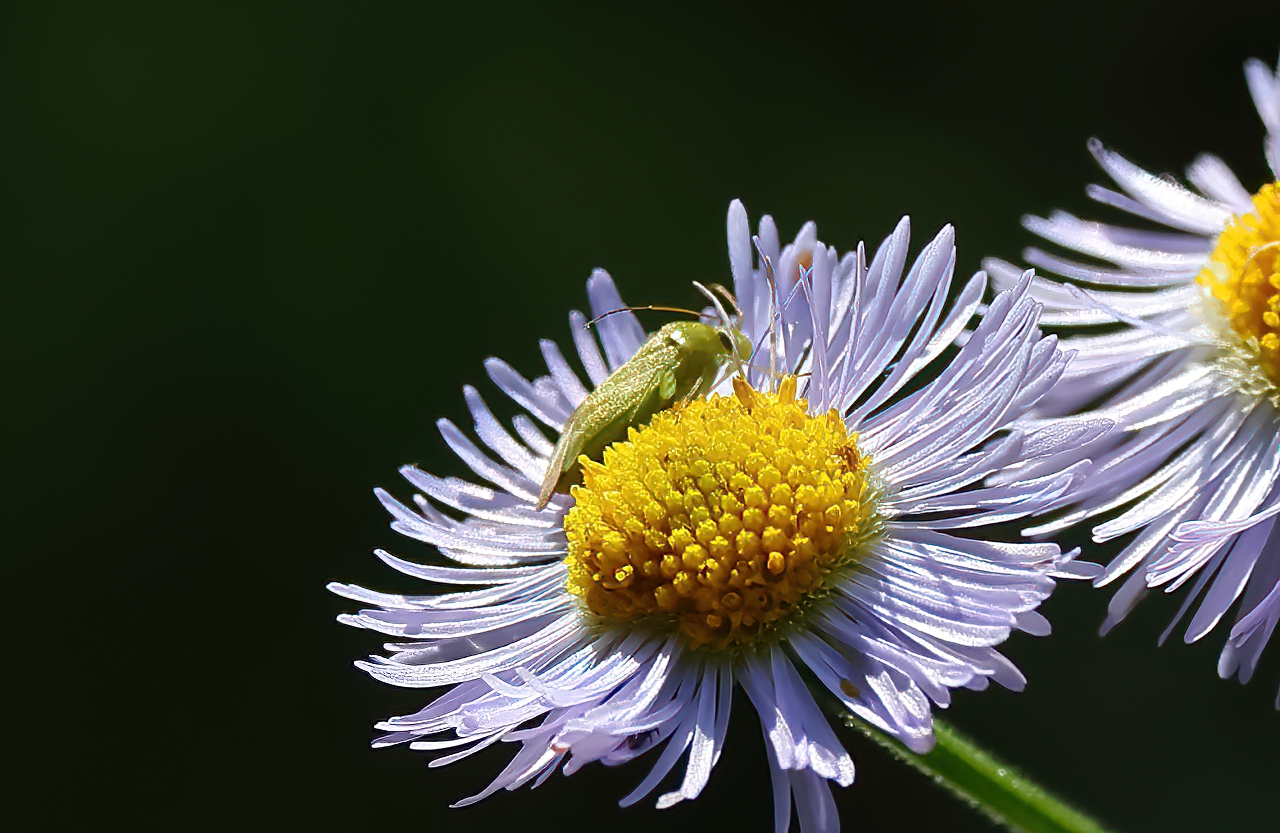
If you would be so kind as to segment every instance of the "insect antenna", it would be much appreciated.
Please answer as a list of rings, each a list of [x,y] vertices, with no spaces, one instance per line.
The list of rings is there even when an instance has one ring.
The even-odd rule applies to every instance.
[[[734,294],[722,284],[716,283],[709,286],[711,290],[719,294],[733,309],[736,315],[741,317],[743,313],[737,302]]]
[[[720,320],[722,330],[729,332],[730,336],[730,343],[734,343],[732,335],[736,330],[732,319],[716,294],[698,281],[693,281],[694,287],[710,301]],[[729,351],[731,359],[735,365],[739,375],[742,379],[747,380],[746,366],[738,354],[736,348]],[[713,286],[725,293],[740,317],[741,312],[733,298],[724,287],[717,284]]]
[[[584,325],[584,329],[589,329],[600,320],[619,313],[639,311],[654,311],[673,312],[691,315],[695,317],[701,317],[701,313],[683,308],[653,305],[623,307],[608,311],[600,314],[587,321]]]
[[[717,314],[722,327],[729,329],[733,328],[733,321],[718,297],[705,286],[697,281],[693,281],[694,287],[710,301]]]
[[[781,313],[778,295],[776,277],[771,260],[764,250],[758,235],[753,235],[752,241],[765,267],[765,276],[769,289],[769,325],[766,331],[769,340],[770,370],[770,379],[776,381],[777,377],[777,354],[779,346],[776,335],[776,324],[780,319]]]
[[[813,267],[799,267],[800,273],[799,278],[786,297],[782,299],[777,279],[777,275],[770,257],[765,252],[758,235],[751,239],[764,266],[765,276],[769,289],[769,325],[753,348],[752,362],[768,336],[770,359],[769,368],[770,376],[776,380],[780,375],[779,364],[784,362],[786,350],[778,337],[778,331],[782,321],[783,312],[789,307],[798,294],[804,297],[812,311],[812,300],[809,294]],[[808,340],[795,363],[781,371],[789,375],[810,375],[797,373],[813,351],[813,340]],[[783,339],[789,334],[782,332]]]
[[[806,361],[812,358],[816,364],[818,372],[817,378],[824,387],[828,376],[828,369],[826,365],[826,354],[827,338],[814,305],[813,288],[813,274],[814,266],[806,268],[801,267],[800,278],[795,289],[803,289],[802,293],[810,312],[812,333],[806,344],[796,365],[797,369],[804,366]],[[824,392],[819,390],[818,394],[820,398],[824,396]],[[810,392],[808,386],[805,387],[806,397]],[[814,382],[811,376],[809,386]]]

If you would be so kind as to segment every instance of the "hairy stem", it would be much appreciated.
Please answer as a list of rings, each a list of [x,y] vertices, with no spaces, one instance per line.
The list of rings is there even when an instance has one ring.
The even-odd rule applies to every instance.
[[[1012,830],[1027,833],[1107,833],[1104,827],[1084,813],[1063,802],[1019,771],[994,757],[966,737],[934,716],[934,730],[938,745],[930,752],[923,755],[912,752],[896,740],[857,718],[846,715],[847,722],[900,760],[907,762],[927,777],[994,821]]]

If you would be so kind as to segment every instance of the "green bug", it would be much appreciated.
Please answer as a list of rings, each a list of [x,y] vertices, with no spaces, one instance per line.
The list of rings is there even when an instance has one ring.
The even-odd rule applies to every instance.
[[[718,301],[699,285],[721,311],[723,326],[694,321],[669,323],[648,338],[635,355],[602,382],[571,414],[556,444],[541,486],[536,508],[542,510],[556,492],[567,492],[570,486],[581,482],[580,456],[599,461],[606,446],[627,439],[628,428],[644,426],[658,412],[709,393],[729,366],[743,367],[752,357],[752,343],[740,330],[731,326]]]

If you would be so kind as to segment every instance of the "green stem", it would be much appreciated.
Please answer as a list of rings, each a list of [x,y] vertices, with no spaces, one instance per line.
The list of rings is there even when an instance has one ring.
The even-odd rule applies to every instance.
[[[1000,761],[979,747],[972,741],[935,717],[933,729],[938,743],[931,752],[921,755],[910,751],[899,742],[857,718],[847,716],[847,722],[899,759],[906,762],[992,820],[1012,830],[1027,833],[1106,833],[1106,829],[1096,821],[1052,795],[1014,768]]]

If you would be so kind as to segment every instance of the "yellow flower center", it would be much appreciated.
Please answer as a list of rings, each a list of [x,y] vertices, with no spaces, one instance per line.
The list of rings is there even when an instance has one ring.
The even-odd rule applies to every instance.
[[[572,488],[575,504],[566,516],[568,587],[602,623],[629,623],[680,632],[691,647],[723,647],[760,640],[803,612],[829,588],[836,574],[855,565],[878,526],[865,460],[837,412],[811,417],[805,400],[796,400],[796,378],[786,377],[775,394],[757,391],[741,380],[734,380],[735,395],[694,401],[656,415],[646,427],[629,431],[629,438],[606,449],[601,463],[582,458],[583,485]]]
[[[1197,278],[1221,304],[1223,314],[1272,385],[1280,385],[1280,182],[1264,186],[1253,198],[1254,212],[1236,217],[1224,230],[1207,264]]]

